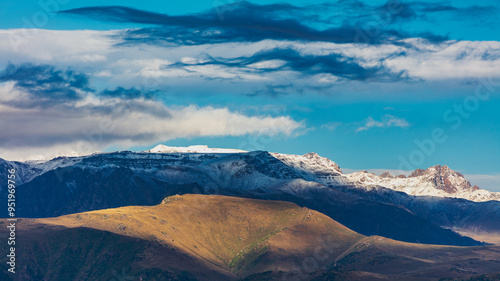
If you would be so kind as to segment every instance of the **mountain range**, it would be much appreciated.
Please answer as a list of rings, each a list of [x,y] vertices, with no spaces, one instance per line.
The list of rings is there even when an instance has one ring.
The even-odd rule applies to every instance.
[[[15,167],[18,175],[18,217],[44,218],[102,209],[134,205],[154,205],[160,203],[165,196],[188,193],[226,195],[248,198],[288,201],[321,212],[364,236],[376,235],[407,242],[448,245],[481,245],[481,241],[495,243],[500,235],[500,204],[498,194],[474,187],[460,174],[444,166],[437,166],[424,170],[418,170],[408,177],[385,175],[378,176],[364,172],[344,174],[336,163],[315,153],[310,153],[300,156],[261,151],[245,152],[240,150],[210,149],[204,146],[177,148],[160,146],[144,152],[132,152],[128,151],[105,153],[76,157],[60,157],[44,162],[15,162],[0,160],[3,169]],[[0,191],[6,193],[6,179],[1,179]],[[0,203],[8,198],[2,195]],[[2,210],[3,218],[8,215]]]

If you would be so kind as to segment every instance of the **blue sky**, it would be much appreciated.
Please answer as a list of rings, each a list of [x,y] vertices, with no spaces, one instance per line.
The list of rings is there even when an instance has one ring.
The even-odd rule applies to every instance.
[[[329,1],[290,1],[284,2],[262,1],[106,1],[53,0],[49,1],[1,1],[0,18],[0,123],[5,133],[0,136],[0,157],[18,160],[51,156],[63,152],[83,153],[121,149],[143,150],[160,143],[175,146],[185,146],[194,144],[298,154],[314,151],[335,161],[343,168],[407,170],[444,164],[467,175],[475,174],[473,182],[484,188],[500,190],[500,97],[500,4],[496,1]]]

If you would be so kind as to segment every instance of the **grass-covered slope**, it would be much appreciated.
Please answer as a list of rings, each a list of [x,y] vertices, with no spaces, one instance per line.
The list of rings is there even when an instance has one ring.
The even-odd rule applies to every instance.
[[[441,278],[461,278],[500,271],[500,248],[496,246],[458,247],[405,243],[377,236],[367,237],[354,232],[323,214],[288,202],[250,199],[210,195],[178,195],[165,198],[161,204],[154,206],[132,206],[81,213],[52,218],[36,219],[21,219],[18,223],[17,252],[18,272],[15,277],[21,280],[287,280],[437,280]],[[13,276],[4,271],[0,271],[0,280],[9,280]],[[0,225],[0,235],[7,235],[7,227]],[[6,242],[0,249],[7,254]]]
[[[37,222],[49,225],[58,225],[70,228],[85,227],[107,231],[122,235],[153,241],[175,248],[191,256],[199,258],[209,263],[241,276],[268,270],[289,270],[295,264],[300,264],[306,255],[315,256],[315,251],[322,255],[317,267],[323,267],[332,263],[336,257],[347,250],[352,244],[365,237],[352,231],[322,214],[287,202],[248,199],[222,196],[185,195],[167,197],[160,205],[148,207],[136,206],[102,210],[47,219],[38,219]]]

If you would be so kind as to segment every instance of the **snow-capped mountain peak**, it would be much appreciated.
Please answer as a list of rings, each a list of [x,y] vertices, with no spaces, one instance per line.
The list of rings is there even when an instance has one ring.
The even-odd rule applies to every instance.
[[[325,157],[321,157],[316,153],[312,152],[302,155],[295,155],[276,153],[271,153],[272,156],[289,166],[293,168],[305,179],[311,181],[315,181],[324,185],[333,185],[337,184],[337,177],[341,176],[342,172],[340,168],[336,163]]]
[[[312,161],[313,163],[331,168],[340,173],[342,173],[341,169],[338,164],[329,159],[330,158],[323,157],[314,152],[310,152],[310,153],[305,154],[301,157],[303,157]]]
[[[207,145],[194,145],[186,147],[172,147],[160,144],[153,148],[144,152],[153,153],[244,153],[248,151],[236,149],[209,148]]]
[[[436,165],[425,170],[419,169],[413,172],[409,177],[422,177],[427,180],[432,182],[437,188],[451,194],[464,191],[468,192],[472,192],[479,189],[477,186],[472,187],[469,181],[465,179],[462,174],[454,171],[444,164],[444,166]]]
[[[429,196],[446,197],[461,198],[477,202],[493,200],[500,200],[500,193],[487,191],[471,185],[469,181],[460,173],[454,171],[447,166],[436,165],[425,170],[421,169],[415,170],[410,176],[406,177],[402,175],[395,177],[387,172],[384,173],[379,176],[365,171],[343,175],[343,178],[339,179],[339,183],[346,184],[352,184],[358,187],[365,188],[372,188],[378,186],[385,187],[393,190],[405,192],[410,195],[421,196]]]

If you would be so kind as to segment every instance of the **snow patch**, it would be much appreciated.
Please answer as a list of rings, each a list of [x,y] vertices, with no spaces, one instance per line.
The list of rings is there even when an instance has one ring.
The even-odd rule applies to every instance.
[[[151,153],[246,153],[247,151],[236,149],[211,148],[206,145],[194,145],[186,147],[172,147],[160,144],[153,148],[144,152]]]

